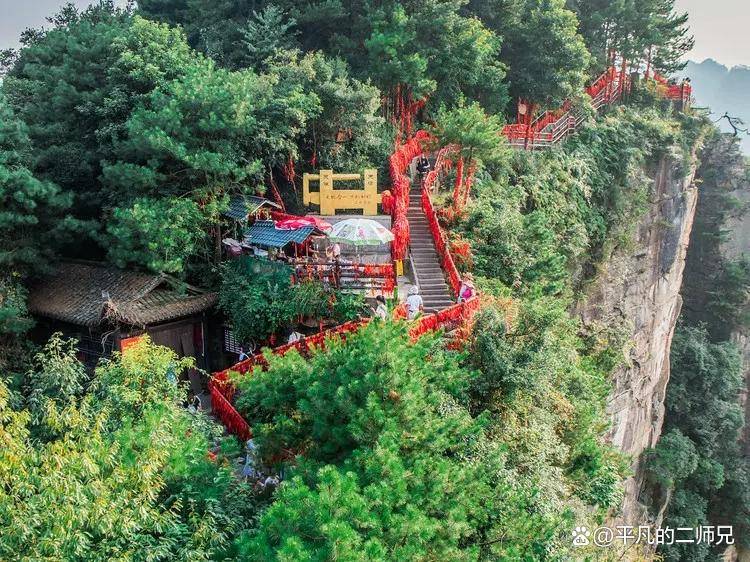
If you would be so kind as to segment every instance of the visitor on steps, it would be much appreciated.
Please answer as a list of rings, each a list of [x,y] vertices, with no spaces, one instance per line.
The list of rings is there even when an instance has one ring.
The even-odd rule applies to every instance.
[[[430,170],[430,165],[429,161],[426,156],[422,155],[418,160],[416,168],[420,178],[423,182]]]
[[[464,302],[472,298],[476,293],[476,291],[473,280],[473,276],[471,273],[468,273],[462,278],[462,282],[459,290],[458,303]]]
[[[406,300],[407,310],[407,316],[409,320],[416,318],[424,309],[424,305],[422,297],[419,294],[419,290],[417,286],[412,286],[409,290],[408,296]]]
[[[377,305],[374,311],[374,317],[378,318],[382,320],[387,320],[388,316],[388,310],[386,305],[386,301],[383,295],[379,295],[375,298]]]

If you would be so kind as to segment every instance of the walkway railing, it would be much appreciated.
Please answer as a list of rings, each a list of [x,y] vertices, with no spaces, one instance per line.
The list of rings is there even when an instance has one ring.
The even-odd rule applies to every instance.
[[[517,123],[506,125],[502,131],[512,147],[526,149],[547,148],[557,144],[575,132],[585,120],[585,114],[573,106],[572,102],[566,101],[560,109],[553,111],[545,111],[529,123]],[[591,106],[597,111],[620,100],[624,92],[629,91],[631,85],[630,76],[612,66],[606,71],[585,90],[591,101]],[[666,99],[680,103],[684,107],[690,103],[692,92],[690,83],[684,81],[680,84],[671,84],[659,74],[653,73],[653,80],[658,84],[661,95]],[[649,80],[648,72],[644,78]]]
[[[503,130],[503,134],[507,137],[510,145],[516,148],[530,149],[550,147],[560,142],[576,131],[585,119],[585,114],[574,107],[571,101],[566,101],[560,109],[553,111],[549,110],[536,117],[530,124],[524,123],[518,123],[506,125]],[[585,90],[590,99],[593,109],[598,110],[619,100],[623,91],[627,86],[628,79],[618,72],[616,68],[611,67],[601,75]]]

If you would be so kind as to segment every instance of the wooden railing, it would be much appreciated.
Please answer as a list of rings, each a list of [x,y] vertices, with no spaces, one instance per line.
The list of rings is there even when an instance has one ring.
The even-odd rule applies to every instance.
[[[502,133],[507,137],[510,145],[516,148],[530,149],[547,148],[557,144],[575,132],[585,120],[585,114],[573,106],[572,102],[566,101],[560,109],[553,111],[545,111],[529,123],[517,123],[506,125]],[[630,76],[612,66],[606,71],[586,89],[586,93],[591,99],[591,106],[597,111],[620,100],[622,94],[630,89]],[[692,95],[692,88],[689,82],[684,81],[679,84],[670,83],[659,74],[653,73],[653,80],[658,84],[661,95],[666,99],[680,103],[683,108],[689,105]],[[646,81],[650,79],[647,71],[645,77]]]
[[[530,124],[522,123],[507,124],[503,129],[503,133],[508,139],[510,145],[516,148],[531,149],[546,148],[559,143],[577,130],[585,119],[585,114],[574,107],[572,101],[566,101],[560,109],[553,111],[549,110],[544,112],[532,120]],[[593,109],[598,110],[619,100],[623,91],[627,86],[628,77],[623,76],[616,68],[611,67],[601,75],[585,90],[590,99]]]

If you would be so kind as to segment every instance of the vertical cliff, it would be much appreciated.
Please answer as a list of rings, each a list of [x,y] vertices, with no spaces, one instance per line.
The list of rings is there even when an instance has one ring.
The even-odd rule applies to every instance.
[[[664,419],[664,396],[670,373],[669,354],[675,326],[682,304],[680,294],[687,250],[697,202],[697,189],[694,183],[694,168],[686,172],[674,157],[666,155],[651,172],[654,182],[647,211],[637,226],[633,244],[616,251],[587,293],[586,302],[580,307],[580,314],[585,326],[618,326],[629,342],[626,363],[613,374],[613,389],[608,406],[612,426],[609,437],[612,443],[634,459],[634,476],[626,481],[622,519],[632,525],[645,520],[645,509],[637,502],[643,478],[639,465],[640,454],[658,441]]]

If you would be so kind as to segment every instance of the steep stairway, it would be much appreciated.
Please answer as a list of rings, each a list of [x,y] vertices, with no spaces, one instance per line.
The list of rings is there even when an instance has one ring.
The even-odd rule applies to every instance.
[[[410,193],[407,217],[409,224],[411,241],[410,246],[411,260],[415,271],[420,292],[424,302],[425,312],[429,313],[438,311],[455,304],[455,300],[446,281],[434,243],[427,219],[422,208],[420,191],[417,186]]]

